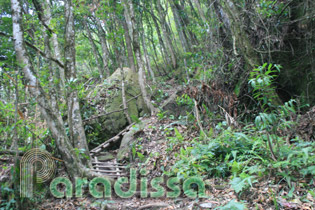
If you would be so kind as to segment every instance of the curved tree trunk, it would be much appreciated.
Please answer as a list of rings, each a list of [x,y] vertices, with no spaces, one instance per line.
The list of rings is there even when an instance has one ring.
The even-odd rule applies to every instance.
[[[52,106],[49,100],[49,96],[43,90],[33,72],[32,67],[25,48],[24,44],[22,24],[22,19],[21,6],[19,0],[11,0],[12,17],[13,27],[13,33],[14,45],[18,62],[19,62],[23,72],[26,81],[30,87],[30,92],[37,102],[40,108],[41,113],[46,121],[49,128],[52,133],[53,138],[55,139],[56,145],[62,158],[63,159],[69,175],[73,178],[76,176],[80,176],[89,175],[89,171],[82,163],[79,157],[75,154],[74,149],[70,142],[65,130],[63,121],[60,113],[54,110],[58,110],[58,107],[52,107]]]

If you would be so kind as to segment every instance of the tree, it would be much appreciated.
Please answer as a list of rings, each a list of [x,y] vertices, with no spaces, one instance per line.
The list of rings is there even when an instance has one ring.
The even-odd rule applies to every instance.
[[[158,13],[160,20],[160,22],[162,30],[165,43],[166,46],[168,50],[167,54],[168,54],[171,56],[173,68],[176,68],[177,66],[177,62],[174,48],[173,47],[172,43],[170,39],[171,36],[170,35],[168,32],[167,27],[166,17],[166,13],[161,4],[160,0],[156,0],[156,9]],[[156,28],[158,28],[157,24],[155,23]]]
[[[100,40],[102,49],[102,59],[104,67],[106,74],[107,78],[108,77],[110,76],[109,63],[110,59],[109,54],[109,50],[107,46],[106,35],[106,34],[102,26],[101,22],[99,18],[95,16],[96,22],[97,24],[98,36]]]
[[[72,132],[71,139],[68,138],[64,125],[64,122],[60,114],[57,103],[51,103],[49,95],[44,90],[40,84],[39,79],[34,75],[32,66],[25,47],[25,43],[23,35],[22,20],[21,5],[18,0],[12,0],[11,2],[13,29],[13,33],[14,45],[18,62],[24,74],[25,79],[30,89],[31,94],[36,100],[40,108],[41,113],[45,119],[55,141],[59,152],[62,158],[63,159],[69,175],[73,178],[78,175],[85,176],[92,176],[93,174],[85,165],[85,163],[90,161],[87,159],[83,160],[75,151],[74,146],[70,143],[74,141],[78,149],[87,147],[86,144],[84,130],[82,124],[76,90],[68,94],[67,97],[69,108],[69,113],[73,116],[70,116],[72,125],[71,126]],[[65,52],[67,52],[65,66],[68,78],[75,79],[74,47],[73,15],[71,11],[71,1],[67,1],[65,5],[65,16],[68,20],[67,25],[69,27],[65,34],[66,46]],[[85,153],[89,151],[86,149]]]
[[[124,13],[126,20],[130,19],[129,27],[132,28],[132,34],[133,48],[135,55],[137,63],[138,76],[139,82],[140,87],[143,98],[147,106],[151,112],[151,114],[154,114],[157,110],[152,104],[146,90],[145,82],[144,67],[140,49],[139,31],[137,28],[136,18],[134,12],[133,4],[131,0],[123,0],[125,12]]]
[[[88,20],[86,16],[83,21],[83,24],[85,28],[88,35],[88,37],[91,47],[92,45],[93,56],[94,54],[94,59],[98,68],[101,78],[105,78],[104,75],[104,68],[101,63],[99,59],[99,54],[96,44],[94,42],[91,31],[88,24]]]
[[[75,35],[74,20],[72,0],[66,0],[65,3],[65,17],[66,21],[65,28],[65,45],[64,54],[65,62],[64,67],[65,65],[65,71],[68,84],[67,96],[68,116],[69,130],[70,136],[70,140],[73,146],[78,149],[85,154],[81,159],[84,163],[91,164],[88,160],[90,157],[89,151],[87,143],[80,110],[79,100],[78,96],[77,89],[73,87],[71,83],[74,83],[76,78],[76,72],[75,49]]]

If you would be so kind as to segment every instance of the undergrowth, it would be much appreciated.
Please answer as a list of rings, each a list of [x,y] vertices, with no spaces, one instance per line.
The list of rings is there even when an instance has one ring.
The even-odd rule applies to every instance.
[[[252,71],[249,83],[252,87],[253,95],[257,101],[257,108],[262,108],[263,111],[257,115],[254,121],[249,123],[245,126],[233,126],[224,121],[211,128],[207,137],[201,136],[193,139],[189,146],[185,145],[176,153],[177,161],[165,174],[171,176],[176,176],[182,179],[193,176],[198,176],[205,179],[212,177],[229,178],[231,186],[238,195],[251,187],[257,182],[266,179],[271,175],[279,181],[275,184],[285,183],[289,191],[293,193],[295,189],[296,183],[310,192],[314,192],[310,189],[307,189],[309,184],[313,184],[313,179],[315,172],[314,157],[315,159],[315,142],[308,142],[292,134],[295,128],[296,122],[296,104],[293,99],[279,106],[275,106],[273,102],[274,98],[272,94],[275,90],[273,84],[275,76],[271,75],[281,70],[279,66],[265,64]],[[180,140],[184,138],[177,131],[175,137],[170,137],[174,145],[174,139],[178,139],[178,144],[182,144]]]

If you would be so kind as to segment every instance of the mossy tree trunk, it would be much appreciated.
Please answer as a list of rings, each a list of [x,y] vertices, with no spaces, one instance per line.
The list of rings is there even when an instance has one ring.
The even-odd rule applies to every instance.
[[[263,65],[263,61],[259,60],[259,54],[255,50],[255,46],[251,42],[245,28],[246,27],[243,22],[242,17],[243,14],[242,9],[238,4],[238,1],[234,0],[220,0],[219,2],[222,9],[228,18],[229,22],[228,22],[233,42],[233,49],[235,56],[241,55],[244,59],[244,70],[240,73],[239,80],[237,84],[239,89],[243,89],[247,83],[249,75],[252,70],[258,66]],[[272,101],[273,105],[280,105],[281,101],[277,94],[273,89],[272,95],[275,96],[274,100]],[[221,11],[217,11],[217,14],[221,13]],[[227,22],[224,23],[227,24]]]

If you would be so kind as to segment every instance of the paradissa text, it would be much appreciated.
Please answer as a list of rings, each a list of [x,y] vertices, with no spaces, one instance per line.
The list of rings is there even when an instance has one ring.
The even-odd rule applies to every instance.
[[[164,183],[164,177],[159,177],[153,178],[150,183],[152,188],[156,191],[148,193],[148,179],[145,177],[141,177],[140,184],[140,194],[141,198],[146,198],[150,196],[152,198],[166,197],[171,198],[175,198],[179,197],[181,193],[180,182],[179,178],[175,177],[169,178],[166,182],[167,188],[168,188],[167,192],[161,184]],[[112,198],[112,188],[110,180],[102,177],[95,177],[89,183],[86,178],[75,178],[75,197],[79,198],[83,197],[83,186],[88,184],[89,192],[93,197],[98,198]],[[124,177],[118,178],[114,185],[114,190],[116,195],[122,198],[129,198],[136,194],[137,188],[137,169],[130,169],[130,178]],[[68,178],[64,177],[57,177],[51,181],[50,186],[50,190],[53,196],[57,198],[73,198],[73,186],[71,182]],[[182,185],[182,188],[185,195],[191,198],[196,198],[197,196],[200,198],[205,198],[205,185],[202,179],[197,177],[190,177],[185,180]],[[129,191],[122,191],[122,184],[129,184]],[[57,186],[62,183],[65,187],[65,191],[58,191]],[[99,190],[97,186],[100,184],[104,186],[102,191]],[[198,186],[198,191],[192,189],[192,185]],[[140,173],[142,175],[146,175],[146,170],[141,170]]]

